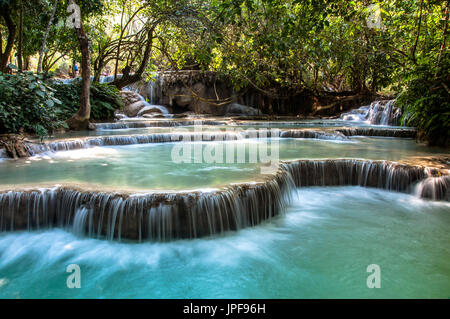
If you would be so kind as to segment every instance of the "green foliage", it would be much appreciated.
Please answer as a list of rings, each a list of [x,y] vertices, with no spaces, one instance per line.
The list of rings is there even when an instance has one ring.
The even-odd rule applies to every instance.
[[[450,93],[449,89],[450,85],[449,77],[450,71],[450,54],[447,53],[442,59],[438,68],[430,61],[430,63],[423,63],[410,72],[410,79],[406,90],[400,96],[397,101],[397,105],[404,108],[404,114],[402,120],[404,124],[417,127],[422,138],[429,142],[430,145],[439,145],[446,146],[450,145],[450,138],[449,134],[450,122]]]
[[[18,133],[22,132],[34,133],[42,137],[57,128],[65,125],[57,117],[55,106],[61,103],[54,95],[53,89],[44,82],[41,75],[35,75],[29,72],[11,75],[0,73],[0,133]]]
[[[119,93],[118,89],[111,85],[94,82],[91,82],[90,98],[91,106],[91,118],[98,121],[112,119],[114,118],[114,111],[123,107],[123,103],[118,93]],[[62,103],[57,110],[59,118],[63,119],[67,119],[77,112],[80,106],[81,81],[75,81],[74,83],[68,84],[54,84],[52,85],[56,91],[55,95]]]
[[[448,1],[424,0],[372,1],[358,0],[154,0],[77,0],[82,10],[85,28],[92,45],[91,65],[97,80],[105,67],[117,66],[120,73],[126,65],[132,73],[140,70],[147,42],[152,40],[150,64],[144,66],[148,77],[152,71],[195,68],[216,72],[231,82],[237,91],[251,87],[273,98],[288,97],[305,91],[320,94],[325,87],[338,91],[352,91],[356,93],[376,92],[382,89],[393,95],[406,90],[398,102],[406,109],[404,121],[419,128],[431,143],[441,143],[448,138],[448,80],[445,75],[448,70],[448,40]],[[66,27],[68,0],[60,0],[47,41],[43,63],[45,71],[54,70],[61,57],[70,57],[72,61],[80,61],[79,44],[74,29]],[[39,50],[53,5],[53,0],[23,1],[24,24],[23,57],[33,56]],[[122,106],[115,90],[109,86],[93,83],[91,87],[92,119],[99,120],[112,118],[114,110]],[[78,110],[80,98],[80,83],[56,86],[56,95],[65,103],[55,108],[59,119],[68,119]],[[0,0],[0,3],[11,3],[12,17],[17,21],[19,7],[16,0]],[[5,40],[7,31],[4,19],[0,19],[0,29]],[[379,17],[382,23],[375,27],[367,23]],[[44,132],[38,127],[32,131]],[[374,12],[372,4],[377,4]]]

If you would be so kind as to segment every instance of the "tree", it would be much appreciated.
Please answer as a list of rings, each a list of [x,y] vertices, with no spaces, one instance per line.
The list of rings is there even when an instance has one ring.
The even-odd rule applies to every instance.
[[[20,0],[19,9],[19,33],[18,37],[17,54],[18,66],[19,72],[23,72],[23,10],[24,12],[23,0]]]
[[[120,29],[120,34],[117,42],[113,41],[109,43],[109,47],[113,46],[116,48],[114,60],[115,60],[115,76],[121,60],[125,62],[122,71],[122,78],[116,78],[112,84],[120,89],[130,84],[140,81],[143,77],[144,72],[148,69],[153,52],[156,29],[167,24],[177,25],[182,24],[187,21],[191,22],[197,20],[198,9],[201,2],[185,0],[160,0],[158,1],[146,1],[145,5],[135,6],[129,15],[128,20],[121,22]],[[136,20],[141,21],[141,27],[137,30],[132,27],[130,32],[127,29],[130,25],[135,24]],[[127,46],[127,51],[123,50],[123,46]]]
[[[59,0],[54,0],[53,9],[47,26],[44,37],[43,39],[41,48],[39,53],[39,57],[37,71],[39,73],[41,73],[42,69],[42,61],[47,40],[49,32],[53,22],[54,17],[56,12],[58,1]]]
[[[16,25],[11,16],[12,10],[11,4],[9,0],[0,0],[0,15],[3,19],[7,27],[8,31],[8,35],[5,47],[3,51],[3,41],[0,29],[0,72],[6,72],[8,65],[8,60],[10,56],[13,49],[16,33]]]
[[[84,28],[83,23],[82,16],[79,16],[79,21],[75,21],[74,25],[78,39],[81,53],[82,55],[81,67],[82,77],[81,104],[79,109],[77,113],[72,116],[67,122],[70,128],[76,130],[81,130],[89,128],[90,110],[90,45],[89,40]],[[72,0],[73,5],[77,5],[75,1]],[[78,13],[81,15],[81,9]]]

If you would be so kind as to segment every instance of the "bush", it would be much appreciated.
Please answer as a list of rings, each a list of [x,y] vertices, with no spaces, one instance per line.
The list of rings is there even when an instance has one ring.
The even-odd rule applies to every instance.
[[[119,95],[119,90],[113,86],[96,82],[91,82],[90,98],[91,106],[91,118],[98,121],[103,120],[114,119],[114,111],[123,107],[123,103]],[[70,84],[52,84],[53,88],[56,90],[55,95],[62,103],[58,108],[58,116],[62,119],[67,119],[77,112],[80,106],[81,85],[81,81],[75,81]]]
[[[450,93],[449,89],[450,85],[449,81],[450,67],[450,54],[444,55],[438,68],[431,63],[418,65],[409,75],[409,79],[407,89],[397,98],[397,106],[404,108],[404,114],[402,118],[403,124],[417,127],[419,132],[419,137],[432,145],[448,146],[450,143],[449,133],[450,121]]]
[[[57,128],[66,125],[60,121],[59,122],[55,106],[61,103],[54,95],[54,91],[49,85],[44,82],[42,75],[36,75],[31,72],[24,72],[11,75],[0,73],[0,133],[21,133],[21,132],[34,133],[42,137]]]

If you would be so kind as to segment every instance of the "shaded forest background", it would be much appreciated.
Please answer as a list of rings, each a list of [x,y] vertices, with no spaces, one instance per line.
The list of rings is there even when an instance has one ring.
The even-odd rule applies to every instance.
[[[75,0],[0,0],[0,124],[2,132],[29,132],[44,135],[61,125],[84,130],[91,120],[109,118],[112,109],[120,105],[116,98],[117,90],[138,81],[151,79],[155,71],[197,70],[214,72],[237,91],[251,89],[270,99],[290,99],[297,96],[350,95],[383,94],[397,97],[397,106],[404,109],[403,123],[418,127],[422,138],[433,144],[448,145],[450,108],[448,31],[449,1],[433,0],[349,1],[301,0],[207,0]],[[75,110],[69,99],[61,100],[61,89],[48,82],[49,78],[66,74],[75,61],[80,61],[83,80],[72,93],[77,96]],[[98,84],[100,76],[107,71],[112,75],[122,74],[109,85]],[[73,27],[74,10],[66,10],[75,4],[80,6],[80,26]],[[213,104],[227,103],[227,97],[217,97]]]

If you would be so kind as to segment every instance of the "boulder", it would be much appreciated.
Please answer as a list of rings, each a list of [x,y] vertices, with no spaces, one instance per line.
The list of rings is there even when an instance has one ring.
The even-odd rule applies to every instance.
[[[145,106],[138,112],[137,116],[140,117],[146,114],[158,113],[161,114],[162,112],[162,111],[158,106],[152,105],[149,105]]]
[[[141,97],[136,93],[132,91],[122,91],[121,90],[120,95],[125,105],[127,105],[135,103],[141,100]]]
[[[126,105],[123,110],[123,112],[126,116],[131,117],[136,117],[141,109],[145,107],[146,106],[146,102],[141,100],[130,104]]]

